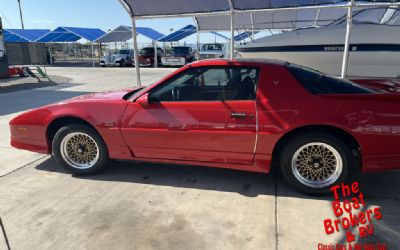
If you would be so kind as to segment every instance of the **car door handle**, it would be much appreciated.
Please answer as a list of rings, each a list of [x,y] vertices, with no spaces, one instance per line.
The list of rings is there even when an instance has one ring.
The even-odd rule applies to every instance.
[[[239,118],[243,119],[247,117],[247,114],[245,113],[231,113],[231,118]]]

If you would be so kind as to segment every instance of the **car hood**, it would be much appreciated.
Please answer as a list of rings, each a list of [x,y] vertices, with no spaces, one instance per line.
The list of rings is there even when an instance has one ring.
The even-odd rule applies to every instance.
[[[59,102],[63,104],[66,103],[86,101],[105,100],[111,100],[109,101],[118,100],[122,100],[123,96],[132,91],[136,89],[137,88],[127,88],[129,89],[116,90],[104,92],[94,93],[89,94],[75,97],[70,99],[65,100],[61,102]]]
[[[124,54],[115,54],[111,56],[113,59],[125,58],[127,56]]]
[[[175,53],[177,54],[172,54],[166,55],[163,57],[184,57],[191,56],[189,54],[179,53]]]

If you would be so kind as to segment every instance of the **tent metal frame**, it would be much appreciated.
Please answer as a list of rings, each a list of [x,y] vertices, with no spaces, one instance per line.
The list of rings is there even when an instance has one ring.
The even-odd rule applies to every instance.
[[[325,9],[347,8],[348,12],[347,14],[346,33],[344,44],[344,49],[342,63],[341,78],[345,78],[348,69],[349,45],[351,35],[352,23],[352,12],[354,7],[364,8],[373,7],[389,7],[400,6],[400,2],[373,2],[369,3],[363,2],[356,2],[356,0],[351,0],[346,3],[327,5],[316,5],[292,7],[272,8],[264,9],[266,8],[242,10],[235,9],[232,0],[228,0],[230,9],[226,11],[203,12],[199,13],[164,14],[156,15],[144,15],[142,16],[133,14],[127,4],[122,0],[119,1],[131,18],[132,24],[132,30],[134,39],[135,61],[135,65],[137,84],[140,88],[141,84],[140,79],[140,68],[138,64],[138,47],[136,37],[136,19],[147,19],[170,18],[188,17],[209,16],[213,16],[230,15],[230,59],[233,59],[234,55],[234,33],[235,29],[234,24],[234,17],[236,13],[250,13],[286,11],[314,9],[318,10]],[[199,33],[200,29],[196,21],[196,26]]]
[[[63,41],[63,59],[65,62],[65,43],[71,42],[75,42],[82,38],[88,40],[91,46],[91,53],[92,65],[93,69],[95,67],[94,48],[94,44],[96,39],[92,40],[89,40],[89,39],[82,36],[71,30],[70,29],[71,27],[60,26],[55,29],[61,28],[68,32],[73,34],[78,37],[80,37],[78,40],[74,41]],[[36,39],[35,42],[37,42],[41,39],[47,35],[51,33],[61,33],[56,37],[51,40],[52,41],[47,41],[47,43],[51,43],[55,42],[52,40],[55,40],[64,34],[66,33],[62,32],[54,32],[54,30]],[[50,53],[50,57],[51,58],[51,44],[49,48]],[[51,62],[52,64],[54,60],[50,59]],[[74,53],[76,52],[74,49]]]
[[[100,42],[102,38],[114,32],[126,32],[124,31],[114,31],[117,29],[121,27],[122,26],[128,31],[132,32],[132,28],[131,27],[121,25],[112,31],[109,32],[100,37],[93,42],[95,42],[99,43],[99,40]],[[155,51],[157,51],[157,44],[158,40],[153,37],[150,36],[140,32],[135,34],[138,35],[142,35],[148,38],[152,41],[152,45]],[[158,67],[157,54],[156,52],[154,55],[154,65],[152,65],[156,68]],[[135,31],[137,32],[140,27],[136,27],[135,25]],[[161,38],[165,36],[162,34],[160,32],[160,35],[162,35]],[[111,43],[109,42],[103,42],[106,43]],[[148,27],[144,27],[142,28],[146,28]],[[117,41],[113,41],[116,43]],[[123,42],[121,41],[119,41],[119,42]],[[125,42],[127,41],[126,39]],[[116,49],[116,44],[115,47]],[[154,29],[153,31],[155,31]],[[100,43],[101,45],[101,42]],[[135,64],[136,66],[136,63]]]

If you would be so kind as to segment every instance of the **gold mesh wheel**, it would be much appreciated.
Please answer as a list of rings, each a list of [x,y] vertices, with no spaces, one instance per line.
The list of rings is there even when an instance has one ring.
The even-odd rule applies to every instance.
[[[328,186],[337,181],[341,174],[343,169],[343,161],[341,156],[337,150],[329,144],[318,142],[312,142],[304,145],[297,150],[292,157],[291,166],[293,174],[298,181],[307,186],[313,188],[323,188]]]
[[[61,140],[60,149],[61,155],[65,162],[69,165],[74,168],[81,169],[87,169],[93,167],[97,162],[99,158],[99,148],[96,141],[89,135],[85,133],[79,132],[74,132],[67,135]]]

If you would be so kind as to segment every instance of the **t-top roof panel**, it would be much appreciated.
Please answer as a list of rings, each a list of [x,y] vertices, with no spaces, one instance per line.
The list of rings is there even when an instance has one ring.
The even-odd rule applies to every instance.
[[[3,30],[5,41],[6,42],[30,42],[34,41],[38,38],[50,32],[50,30],[48,29],[5,29]]]
[[[197,30],[195,26],[191,25],[188,25],[172,33],[159,39],[160,42],[176,42],[181,40],[197,32]]]
[[[92,42],[101,36],[105,34],[105,32],[100,29],[94,28],[88,28],[68,27],[59,27],[54,30],[36,40],[36,42],[75,42],[83,38],[91,42]]]
[[[123,42],[127,41],[132,38],[132,27],[122,25],[107,33],[96,40],[95,42],[100,43],[119,42]],[[163,34],[151,28],[145,27],[137,27],[136,29],[137,33],[142,35],[154,41],[164,36]]]

